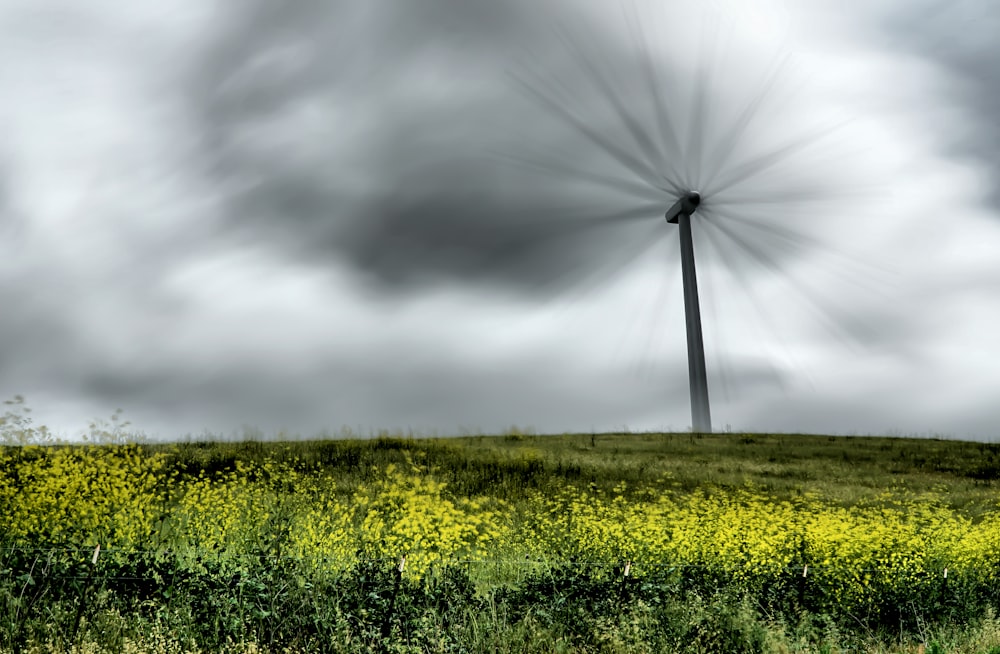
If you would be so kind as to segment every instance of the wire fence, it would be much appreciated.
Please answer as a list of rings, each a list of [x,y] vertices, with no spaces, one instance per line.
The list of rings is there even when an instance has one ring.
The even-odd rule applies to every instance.
[[[880,574],[888,572],[885,566],[852,566],[817,563],[746,564],[698,563],[686,561],[652,560],[626,556],[611,560],[598,560],[577,556],[523,556],[468,557],[435,557],[429,564],[433,568],[452,566],[498,566],[529,569],[568,567],[584,569],[618,570],[629,569],[626,575],[638,571],[721,571],[725,572],[756,571],[772,574],[800,575],[804,578],[819,575],[839,576],[843,575]],[[296,555],[269,553],[233,553],[222,555],[216,550],[187,549],[183,550],[104,547],[9,547],[0,547],[0,578],[13,576],[19,571],[6,567],[7,562],[18,553],[34,559],[51,559],[60,554],[79,563],[89,562],[93,566],[109,557],[142,558],[174,557],[208,560],[218,557],[230,563],[317,563],[395,566],[410,553],[393,556],[366,556],[335,557],[319,555]],[[1000,581],[1000,561],[992,565],[985,563],[971,564],[938,561],[920,570],[925,576],[938,576],[944,579],[970,573],[991,576]],[[130,576],[101,576],[106,579],[123,580],[138,580],[146,578]]]

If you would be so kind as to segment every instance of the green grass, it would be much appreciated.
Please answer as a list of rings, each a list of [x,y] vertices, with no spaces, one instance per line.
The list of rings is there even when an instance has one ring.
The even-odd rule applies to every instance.
[[[373,473],[390,463],[403,464],[406,454],[435,469],[454,493],[466,496],[486,495],[515,502],[534,490],[549,490],[569,483],[609,489],[624,481],[634,488],[667,482],[679,493],[707,487],[730,489],[750,484],[783,500],[809,491],[846,507],[881,496],[944,492],[949,506],[975,516],[995,506],[1000,481],[1000,444],[931,439],[787,434],[716,434],[712,435],[624,433],[600,434],[528,435],[516,433],[503,436],[479,436],[431,439],[384,437],[368,440],[201,442],[146,446],[152,451],[169,451],[174,465],[185,474],[232,468],[236,460],[297,460],[325,467],[346,488],[370,480]]]

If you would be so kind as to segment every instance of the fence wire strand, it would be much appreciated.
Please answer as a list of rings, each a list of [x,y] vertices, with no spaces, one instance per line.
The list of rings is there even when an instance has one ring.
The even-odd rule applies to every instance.
[[[804,563],[758,567],[708,564],[623,557],[614,561],[600,561],[561,556],[552,558],[526,557],[443,558],[430,563],[429,570],[438,570],[451,566],[486,566],[554,569],[563,567],[613,570],[622,569],[627,563],[633,576],[642,576],[636,571],[700,571],[726,574],[741,573],[754,570],[768,574],[790,574],[808,577],[847,573],[851,576],[862,574],[884,575],[888,570],[877,567],[857,567]],[[140,557],[180,556],[180,558],[236,564],[252,562],[258,563],[301,562],[357,565],[376,564],[390,567],[399,565],[400,557],[359,556],[347,558],[315,556],[298,556],[263,553],[246,553],[220,556],[216,551],[209,550],[135,549],[131,548],[101,547],[99,561],[113,556]],[[90,566],[96,571],[101,565],[92,563],[94,547],[14,547],[0,547],[0,578],[24,574],[25,571],[7,568],[7,564],[15,553],[25,554],[30,558],[51,560],[56,553],[77,554],[80,558],[72,562]],[[947,578],[970,573],[994,572],[1000,578],[1000,566],[943,564],[939,560],[934,567],[923,570],[922,575]],[[155,580],[153,577],[89,575],[43,575],[50,579],[78,580],[96,577],[104,580],[125,581]]]

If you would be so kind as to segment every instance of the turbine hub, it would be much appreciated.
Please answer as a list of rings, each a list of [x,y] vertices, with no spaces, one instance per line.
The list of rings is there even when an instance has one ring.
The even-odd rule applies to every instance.
[[[684,213],[693,213],[698,207],[700,205],[701,199],[700,193],[694,191],[690,191],[682,199]]]
[[[679,199],[674,204],[666,213],[666,218],[667,222],[676,224],[679,220],[680,215],[684,214],[689,216],[695,212],[699,206],[701,201],[700,193],[693,191],[688,191]]]

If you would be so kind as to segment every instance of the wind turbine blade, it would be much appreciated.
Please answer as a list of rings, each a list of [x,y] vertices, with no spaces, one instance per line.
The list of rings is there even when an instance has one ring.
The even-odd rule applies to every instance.
[[[622,178],[586,170],[559,160],[546,160],[540,157],[536,158],[523,157],[489,148],[489,153],[502,159],[515,162],[521,165],[549,172],[559,173],[569,179],[580,179],[589,181],[607,188],[617,190],[627,194],[634,194],[646,196],[651,200],[659,198],[663,199],[664,191],[651,186]]]
[[[578,229],[607,226],[640,219],[653,219],[659,222],[659,217],[662,210],[662,202],[639,205],[613,213],[600,213],[584,218],[574,218],[566,220],[568,225],[571,221]]]
[[[748,280],[751,276],[749,271],[742,268],[739,263],[745,255],[745,249],[738,248],[727,245],[728,234],[719,227],[719,220],[724,218],[718,211],[704,210],[698,223],[700,229],[700,233],[717,253],[717,259],[722,262],[723,267],[731,278],[738,283],[759,316],[772,331],[777,331],[765,312],[760,309],[765,303],[761,301],[758,292]]]
[[[783,189],[772,192],[762,191],[741,195],[734,195],[730,193],[723,193],[712,197],[712,205],[717,207],[780,206],[795,203],[803,204],[808,203],[828,202],[833,196],[844,197],[852,197],[860,194],[824,188],[817,185],[811,188],[792,189]]]
[[[795,250],[804,250],[808,248],[823,248],[823,244],[819,240],[792,229],[778,225],[766,223],[756,220],[743,217],[737,219],[725,213],[715,212],[714,216],[722,220],[729,220],[738,221],[739,226],[745,226],[792,246]]]
[[[621,94],[617,91],[588,54],[585,48],[581,47],[572,34],[563,28],[558,31],[561,39],[569,48],[573,50],[589,75],[592,82],[610,103],[619,119],[630,134],[634,142],[644,155],[650,171],[655,175],[657,162],[662,162],[663,156],[653,138],[628,110],[621,101]]]
[[[857,341],[857,337],[849,333],[834,320],[830,312],[814,299],[815,292],[793,276],[781,273],[781,268],[763,249],[740,236],[722,221],[712,221],[713,225],[724,234],[740,249],[759,265],[789,285],[791,289],[797,293],[804,302],[818,317],[828,331],[840,340],[844,344],[849,346],[852,337]]]
[[[771,237],[771,242],[783,243],[787,250],[803,255],[807,250],[819,253],[834,261],[824,266],[830,273],[840,279],[867,291],[872,291],[873,281],[877,276],[891,274],[890,270],[859,258],[826,242],[793,229],[747,217],[737,217],[725,212],[717,211],[721,203],[713,202],[710,209],[702,210],[704,216],[712,215],[717,220],[730,221],[741,226],[749,227],[758,233]],[[858,275],[851,275],[845,271],[846,264],[862,270]],[[814,263],[819,264],[818,258],[813,257]],[[706,221],[706,224],[714,224],[714,221]]]
[[[765,99],[770,95],[778,79],[779,73],[787,67],[788,54],[771,64],[770,70],[760,90],[746,105],[740,115],[725,133],[712,153],[713,171],[705,181],[704,187],[710,187],[716,176],[729,165],[733,152],[742,140],[752,122],[756,117]]]
[[[655,223],[659,223],[659,215],[662,208],[661,202],[638,205],[612,213],[593,210],[580,210],[576,208],[551,208],[546,212],[548,217],[541,223],[522,223],[520,227],[514,227],[515,230],[522,229],[531,233],[533,239],[539,242],[578,235],[591,230],[634,223],[640,220],[648,220]]]
[[[581,263],[572,270],[568,270],[563,273],[540,285],[540,289],[550,289],[567,278],[573,278],[569,285],[573,291],[566,296],[576,295],[578,300],[587,296],[599,285],[600,280],[609,280],[617,273],[640,258],[662,239],[666,237],[666,232],[659,223],[654,222],[640,231],[643,237],[634,239],[629,246],[618,248],[613,257],[602,259],[603,263],[594,267],[591,261]]]
[[[692,189],[699,189],[702,177],[702,170],[704,162],[704,146],[706,134],[706,128],[712,110],[711,97],[711,88],[715,72],[716,61],[718,58],[716,50],[719,38],[717,31],[710,32],[708,23],[704,22],[702,28],[701,55],[699,60],[701,64],[696,72],[695,91],[692,120],[685,156],[689,172],[688,186]]]
[[[715,259],[721,261],[728,277],[739,285],[745,297],[747,297],[755,315],[759,318],[765,330],[773,334],[779,334],[780,331],[768,313],[761,308],[765,305],[753,284],[749,283],[749,275],[738,269],[738,263],[741,257],[740,251],[726,246],[726,239],[719,236],[721,232],[715,224],[720,215],[710,210],[702,211],[703,219],[699,221],[699,234],[703,236],[716,255]],[[781,373],[772,361],[773,357],[767,356],[765,360],[767,366],[776,379],[781,379]],[[797,359],[794,363],[798,367]]]
[[[674,284],[668,283],[681,273],[678,267],[671,266],[665,276],[670,276],[669,280],[662,277],[655,296],[649,307],[650,319],[642,319],[641,324],[649,325],[645,335],[642,350],[643,354],[647,359],[651,359],[650,353],[659,345],[666,329],[661,324],[665,317],[669,319],[670,315],[669,308],[673,304]],[[675,261],[679,259],[679,253],[680,243],[678,238],[666,238],[665,243],[668,251],[662,254],[663,259],[667,261]],[[644,369],[641,364],[637,367],[640,373],[651,369],[651,365]]]
[[[833,126],[804,135],[783,146],[774,149],[756,157],[738,166],[735,170],[718,182],[718,188],[706,191],[706,195],[714,195],[725,191],[739,184],[755,177],[772,168],[793,153],[800,151],[812,145],[821,138],[840,128],[849,121],[845,120]]]
[[[682,193],[684,181],[681,174],[674,165],[674,160],[683,157],[678,136],[670,117],[670,112],[665,105],[661,79],[656,73],[650,49],[634,0],[631,6],[633,11],[631,18],[626,14],[626,21],[635,36],[639,46],[642,68],[654,107],[659,134],[666,149],[664,156],[664,170],[672,191],[678,195]]]
[[[583,120],[538,89],[534,88],[531,84],[520,78],[514,73],[510,73],[511,77],[526,91],[544,106],[557,116],[565,120],[584,136],[611,156],[626,168],[653,187],[667,192],[671,192],[669,188],[664,188],[661,184],[661,177],[651,170],[648,165],[631,155],[628,151],[606,138],[589,126]]]

